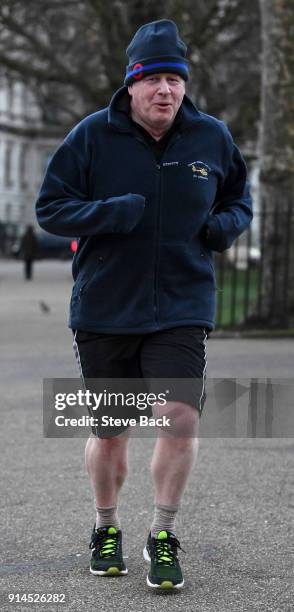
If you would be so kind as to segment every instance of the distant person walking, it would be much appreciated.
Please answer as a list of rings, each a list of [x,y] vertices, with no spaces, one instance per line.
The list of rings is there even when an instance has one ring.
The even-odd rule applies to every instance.
[[[27,225],[26,229],[21,241],[20,252],[22,257],[24,261],[24,277],[27,281],[32,279],[33,266],[33,262],[36,257],[37,245],[37,237],[32,225]]]

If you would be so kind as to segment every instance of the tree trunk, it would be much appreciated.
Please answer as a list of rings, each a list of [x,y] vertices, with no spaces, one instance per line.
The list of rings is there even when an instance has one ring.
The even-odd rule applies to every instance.
[[[260,150],[261,252],[262,257],[259,296],[258,302],[248,319],[260,325],[266,325],[270,327],[292,327],[294,323],[294,144],[294,40],[293,36],[294,16],[292,0],[260,0],[262,37],[263,50],[262,55],[262,88],[261,105]]]

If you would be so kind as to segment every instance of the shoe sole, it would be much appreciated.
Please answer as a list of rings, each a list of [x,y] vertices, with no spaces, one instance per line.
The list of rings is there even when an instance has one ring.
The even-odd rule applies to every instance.
[[[128,569],[122,570],[116,567],[109,567],[106,571],[104,570],[93,570],[90,566],[90,570],[91,574],[101,576],[115,576],[124,575],[128,574]]]
[[[164,580],[161,584],[157,584],[150,582],[149,578],[147,574],[146,580],[148,587],[155,589],[161,589],[165,590],[174,589],[180,590],[184,585],[184,578],[181,583],[175,584],[171,581],[167,580]],[[143,554],[144,560],[149,563],[151,562],[150,556],[148,552],[146,545],[143,551],[143,552]]]

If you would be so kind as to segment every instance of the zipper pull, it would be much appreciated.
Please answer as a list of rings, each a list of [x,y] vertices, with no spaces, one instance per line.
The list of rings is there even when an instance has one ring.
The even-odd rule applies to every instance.
[[[83,282],[83,283],[80,288],[78,294],[78,301],[81,301],[82,294],[85,286],[86,282]]]

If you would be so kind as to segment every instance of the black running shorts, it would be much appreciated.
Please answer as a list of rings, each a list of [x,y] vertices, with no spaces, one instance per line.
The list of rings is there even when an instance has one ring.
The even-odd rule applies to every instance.
[[[187,403],[196,408],[201,416],[206,397],[205,390],[206,368],[206,342],[209,332],[203,327],[189,326],[168,329],[146,334],[114,334],[96,333],[79,330],[73,331],[74,337],[74,348],[84,386],[88,389],[87,379],[91,379],[91,386],[94,379],[104,379],[108,378],[125,379],[145,379],[158,381],[158,379],[173,379],[176,383],[171,385],[171,394],[167,397],[171,401],[177,401]],[[94,435],[99,435],[97,429],[92,428]]]

